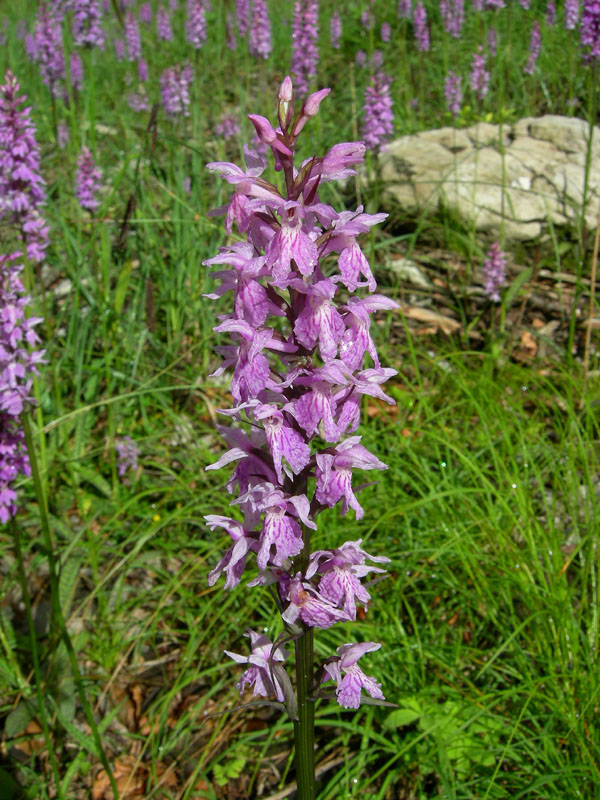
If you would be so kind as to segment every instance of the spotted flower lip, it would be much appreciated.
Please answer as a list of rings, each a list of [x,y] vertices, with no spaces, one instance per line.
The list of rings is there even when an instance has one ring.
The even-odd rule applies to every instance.
[[[251,655],[247,657],[225,650],[227,655],[239,664],[250,664],[249,668],[245,671],[236,685],[241,694],[246,685],[252,686],[254,696],[268,697],[274,695],[280,703],[284,701],[284,692],[281,683],[277,678],[273,669],[273,662],[284,662],[288,657],[288,653],[283,646],[276,647],[266,635],[250,631],[244,636],[249,636],[252,650]]]
[[[299,619],[306,625],[310,627],[327,628],[338,622],[348,618],[345,612],[337,608],[334,604],[324,597],[308,582],[302,580],[300,576],[296,576],[290,582],[286,598],[290,602],[282,616],[285,623],[292,624]]]
[[[379,563],[389,563],[390,559],[384,556],[372,556],[368,554],[360,547],[362,540],[358,540],[354,542],[347,542],[334,551],[317,551],[311,554],[309,565],[304,576],[308,579],[317,574],[321,576],[318,588],[321,595],[337,606],[343,608],[349,619],[356,620],[356,600],[366,608],[371,597],[365,587],[361,584],[360,579],[372,572],[383,573],[385,569],[366,564],[366,559]]]
[[[254,410],[254,419],[263,422],[267,443],[271,452],[279,484],[284,484],[284,469],[289,478],[293,474],[299,474],[310,461],[310,449],[299,432],[289,425],[282,412],[274,404],[261,404]],[[289,464],[289,468],[284,464],[283,458]]]
[[[226,574],[225,589],[233,589],[240,581],[244,568],[247,555],[251,551],[257,551],[258,543],[255,536],[246,530],[239,521],[219,515],[207,515],[205,519],[210,530],[220,527],[224,528],[230,535],[233,541],[231,546],[209,574],[208,581],[209,586],[213,586],[223,572]]]
[[[219,284],[205,296],[211,299],[233,295],[233,312],[222,315],[213,330],[227,342],[216,346],[215,378],[230,370],[233,407],[220,410],[232,424],[220,427],[229,449],[206,469],[233,469],[226,486],[243,520],[214,513],[205,518],[211,532],[221,529],[230,537],[229,547],[210,571],[209,584],[214,587],[223,576],[226,589],[237,588],[249,563],[256,563],[259,573],[247,586],[272,585],[287,637],[301,635],[309,628],[323,628],[357,619],[357,604],[366,606],[372,598],[363,580],[370,574],[383,572],[387,557],[366,554],[359,538],[330,550],[309,551],[309,534],[318,535],[316,517],[326,508],[353,509],[358,520],[365,514],[356,497],[355,471],[385,470],[387,466],[363,445],[361,436],[347,436],[359,427],[361,396],[368,395],[393,404],[381,386],[397,372],[381,365],[371,322],[372,314],[396,310],[397,302],[376,290],[375,275],[357,239],[388,215],[336,210],[318,197],[321,183],[349,176],[365,155],[363,141],[335,144],[324,157],[312,156],[297,168],[294,164],[296,140],[329,95],[329,89],[319,89],[294,108],[294,90],[289,77],[280,86],[277,101],[278,127],[260,115],[249,115],[261,145],[271,150],[282,188],[262,178],[266,165],[265,157],[245,148],[245,168],[225,161],[208,164],[233,190],[228,203],[217,212],[226,214],[226,230],[243,237],[204,262],[207,267],[229,267],[212,274]],[[382,698],[379,685],[356,666],[359,656],[378,645],[339,651],[329,663],[329,676],[338,683],[337,694],[341,706],[357,707],[361,690]],[[237,662],[250,664],[237,687],[251,686],[256,695],[284,696],[283,665],[274,663],[269,640],[252,640],[250,657],[231,655]],[[255,1],[253,26],[261,5]],[[353,295],[340,302],[341,293]]]
[[[352,469],[372,470],[370,469],[384,470],[388,467],[360,444],[361,436],[355,436],[347,439],[337,446],[334,454],[324,453],[316,455],[316,486],[315,499],[324,505],[332,507],[342,500],[342,515],[346,514],[350,507],[355,511],[357,520],[364,516],[364,511],[357,499],[352,488]]]
[[[338,658],[325,665],[325,670],[329,677],[336,681],[336,693],[339,704],[346,708],[356,708],[360,707],[361,689],[366,690],[371,697],[378,699],[384,699],[380,684],[374,679],[366,675],[358,665],[358,660],[366,653],[378,650],[382,644],[371,642],[365,642],[357,644],[345,644],[337,649]]]

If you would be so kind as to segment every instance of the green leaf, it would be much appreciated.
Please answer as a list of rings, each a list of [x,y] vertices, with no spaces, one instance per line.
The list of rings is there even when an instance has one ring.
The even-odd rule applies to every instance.
[[[50,696],[49,700],[55,711],[60,722],[70,736],[87,752],[91,754],[96,758],[100,758],[96,745],[92,737],[83,732],[73,724],[72,720],[68,715],[64,713],[60,703],[57,703],[55,699]]]
[[[82,563],[84,559],[80,556],[74,556],[67,559],[65,563],[61,565],[59,583],[59,602],[64,615],[67,616],[72,603],[74,592],[79,576]]]
[[[389,729],[402,727],[410,724],[420,718],[422,712],[413,708],[401,708],[391,712],[387,717],[384,724],[384,728]]]
[[[76,711],[76,684],[72,678],[67,678],[60,684],[58,692],[58,704],[62,717],[71,721],[74,719]]]
[[[7,716],[4,725],[4,731],[7,738],[12,739],[24,732],[28,724],[36,717],[37,709],[35,703],[22,700],[18,704]]]
[[[15,780],[11,776],[8,772],[1,768],[0,769],[0,800],[16,800],[17,794],[19,787]]]
[[[114,302],[114,307],[117,314],[121,312],[124,302],[132,270],[133,260],[129,259],[124,266],[119,275],[115,291]]]
[[[1,627],[8,645],[14,649],[16,645],[16,637],[12,623],[6,612],[3,608],[0,608],[0,625]]]
[[[213,767],[213,773],[215,781],[219,787],[223,787],[227,784],[228,780],[226,773],[226,768],[218,764]]]
[[[247,759],[243,756],[239,756],[234,758],[230,758],[225,764],[216,764],[213,769],[214,778],[216,783],[221,787],[225,786],[230,780],[234,780],[239,777],[247,763]]]
[[[18,682],[17,677],[10,669],[8,664],[4,660],[0,660],[0,682],[8,685],[9,686],[18,686]]]
[[[532,275],[532,268],[526,268],[519,273],[514,280],[506,292],[503,299],[503,304],[505,309],[509,309],[513,302],[517,294],[524,284],[529,281]]]
[[[76,464],[76,473],[96,488],[101,493],[107,497],[111,497],[112,491],[108,482],[94,469],[92,469],[81,463]]]

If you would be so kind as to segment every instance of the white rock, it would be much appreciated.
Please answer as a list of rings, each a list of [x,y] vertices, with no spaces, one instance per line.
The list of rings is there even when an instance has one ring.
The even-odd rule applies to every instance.
[[[505,241],[527,241],[547,233],[550,222],[555,225],[576,224],[581,212],[587,144],[589,128],[586,122],[576,118],[547,115],[539,118],[527,117],[510,126],[500,126],[482,122],[462,130],[447,127],[402,137],[389,144],[380,154],[380,172],[384,186],[384,202],[400,204],[407,213],[417,214],[423,211],[435,211],[441,204],[461,217],[467,226],[473,226],[477,232],[498,235],[504,222]],[[590,229],[595,228],[600,196],[600,128],[595,127],[588,182],[588,202],[586,210],[586,223]],[[502,133],[503,148],[500,153],[499,142]]]

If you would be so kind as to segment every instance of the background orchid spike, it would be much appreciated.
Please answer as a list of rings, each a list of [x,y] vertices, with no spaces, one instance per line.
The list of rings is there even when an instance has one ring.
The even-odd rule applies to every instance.
[[[283,656],[264,635],[252,634],[252,654],[248,658],[228,652],[235,661],[251,665],[237,685],[241,692],[248,685],[257,696],[276,695],[296,721],[302,724],[302,704],[319,681],[313,675],[312,644],[308,647],[310,670],[299,668],[302,640],[312,642],[313,630],[356,619],[356,604],[366,607],[372,598],[362,582],[370,573],[381,573],[387,557],[368,555],[359,539],[340,544],[335,550],[310,550],[310,536],[317,535],[316,517],[325,509],[338,505],[342,514],[354,509],[357,521],[364,513],[356,497],[355,471],[384,470],[387,466],[364,446],[359,435],[352,436],[360,421],[360,398],[366,393],[393,404],[380,386],[397,372],[381,365],[371,331],[372,315],[397,309],[396,301],[376,292],[377,282],[358,239],[388,215],[334,209],[319,199],[319,184],[348,177],[365,157],[364,142],[337,143],[325,155],[294,164],[297,138],[330,92],[324,88],[297,102],[290,77],[286,77],[278,90],[277,107],[278,127],[262,116],[249,114],[260,142],[270,148],[282,179],[280,187],[262,178],[267,160],[247,145],[245,169],[223,161],[209,164],[234,189],[227,205],[216,212],[226,214],[228,233],[235,225],[246,241],[232,243],[204,264],[230,267],[213,274],[222,284],[206,297],[216,299],[232,291],[233,312],[220,318],[214,330],[230,339],[215,349],[221,359],[213,375],[232,369],[231,389],[236,408],[221,411],[235,426],[219,428],[230,450],[206,469],[233,468],[227,488],[243,515],[243,522],[215,513],[205,517],[209,530],[222,529],[229,539],[228,548],[208,576],[211,587],[224,575],[227,590],[239,585],[246,565],[255,559],[260,573],[248,586],[271,585],[289,639],[296,641],[297,705],[285,690]],[[368,643],[345,646],[319,670],[337,683],[337,698],[342,707],[358,707],[362,688],[379,701],[384,698],[378,683],[365,675],[356,664],[360,656],[381,646]],[[343,289],[344,302],[336,300]]]

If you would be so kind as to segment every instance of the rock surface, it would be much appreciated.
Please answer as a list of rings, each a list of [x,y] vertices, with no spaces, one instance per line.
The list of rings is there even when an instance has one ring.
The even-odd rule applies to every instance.
[[[480,233],[498,238],[504,217],[505,242],[534,240],[548,233],[551,224],[574,227],[581,212],[589,128],[587,122],[576,118],[549,115],[537,118],[531,117],[522,119],[514,125],[494,125],[482,122],[465,129],[446,127],[399,138],[382,149],[379,156],[384,202],[399,203],[408,214],[418,214],[428,209],[433,212],[442,205]],[[595,229],[600,197],[600,127],[594,127],[588,188],[588,199],[585,218],[588,228]]]

